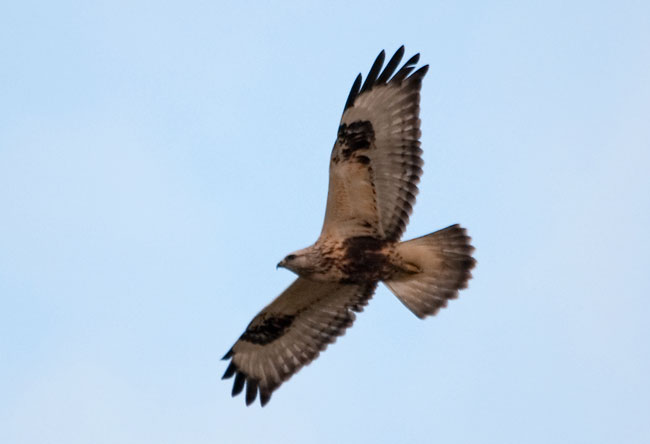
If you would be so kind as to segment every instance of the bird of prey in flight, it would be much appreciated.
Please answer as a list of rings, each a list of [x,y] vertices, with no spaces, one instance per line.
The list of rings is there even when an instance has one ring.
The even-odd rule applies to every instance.
[[[294,272],[299,276],[289,287],[258,314],[223,359],[230,360],[224,379],[234,376],[232,395],[238,395],[246,386],[245,401],[249,406],[259,394],[262,407],[268,402],[274,390],[312,360],[348,328],[372,296],[379,281],[383,282],[407,308],[420,318],[432,315],[458,295],[458,290],[466,287],[475,263],[470,238],[458,224],[409,241],[400,241],[415,202],[423,164],[420,137],[419,101],[422,81],[428,69],[428,64],[415,70],[419,57],[418,53],[399,67],[405,51],[402,45],[383,69],[385,52],[379,54],[363,83],[360,73],[352,87],[345,105],[330,159],[328,196],[322,232],[314,244],[286,256],[278,265]]]

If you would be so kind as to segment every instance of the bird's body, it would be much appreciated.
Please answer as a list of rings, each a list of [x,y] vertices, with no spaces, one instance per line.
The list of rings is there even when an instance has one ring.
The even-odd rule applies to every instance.
[[[290,269],[300,276],[317,282],[353,283],[389,280],[398,273],[404,273],[414,269],[404,262],[396,250],[396,243],[387,241],[370,236],[361,236],[342,239],[329,237],[319,238],[315,244],[303,250],[299,250],[299,254],[293,253],[290,261],[281,262],[280,266]]]
[[[464,229],[457,225],[402,243],[401,238],[414,205],[423,164],[421,156],[419,106],[421,84],[429,66],[424,66],[413,72],[420,55],[413,56],[397,71],[405,50],[401,46],[383,70],[384,52],[380,53],[363,84],[359,75],[353,85],[346,103],[330,160],[328,197],[323,228],[319,237],[313,245],[286,256],[278,265],[297,273],[298,279],[254,318],[236,343],[223,358],[231,360],[223,378],[235,377],[232,394],[237,396],[246,386],[246,404],[253,403],[259,391],[262,406],[268,402],[273,391],[302,367],[310,362],[353,323],[355,316],[371,298],[379,281],[385,283],[404,305],[420,318],[434,314],[467,285],[475,262],[471,255],[473,248]]]

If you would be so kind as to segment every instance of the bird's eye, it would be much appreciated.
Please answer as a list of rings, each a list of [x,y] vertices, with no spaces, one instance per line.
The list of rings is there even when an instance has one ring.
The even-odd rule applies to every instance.
[[[285,258],[287,261],[291,261],[295,259],[297,255],[291,254],[289,255]]]

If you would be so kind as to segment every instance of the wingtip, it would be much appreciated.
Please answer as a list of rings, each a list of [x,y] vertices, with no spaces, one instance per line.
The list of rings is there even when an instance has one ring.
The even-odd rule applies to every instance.
[[[271,397],[271,393],[263,390],[260,390],[260,401],[261,407],[264,407],[269,401]]]
[[[397,68],[404,55],[405,51],[404,45],[402,45],[394,54],[389,61],[386,66],[384,70],[380,75],[377,80],[377,84],[383,84],[387,83]]]
[[[420,59],[420,53],[413,55],[407,62],[403,64],[401,69],[393,76],[405,52],[405,45],[402,44],[391,58],[388,63],[382,71],[386,55],[385,50],[381,50],[374,62],[364,81],[361,74],[358,75],[351,89],[344,108],[344,112],[353,106],[355,101],[358,96],[372,89],[376,85],[384,84],[390,82],[400,83],[406,79],[415,77],[420,80],[428,70],[428,65],[417,70],[415,75],[409,76]]]
[[[362,80],[362,75],[363,74],[359,73],[356,78],[352,86],[347,100],[344,108],[344,112],[353,105],[354,102],[359,92],[361,86]]]
[[[383,66],[385,59],[385,51],[381,50],[370,69],[362,86],[361,85],[360,94],[373,88]]]
[[[242,391],[243,390],[246,379],[244,374],[240,372],[237,372],[235,378],[231,394],[233,397],[239,395]]]
[[[233,348],[232,348],[220,359],[222,360],[226,360],[230,359],[233,355]]]
[[[223,375],[221,379],[223,380],[231,378],[235,373],[237,371],[237,367],[232,360]]]
[[[256,381],[250,378],[248,378],[246,382],[246,390],[245,401],[247,406],[250,406],[255,400],[257,396],[258,386]]]
[[[393,58],[397,56],[401,58],[404,54],[405,52],[405,46],[403,43],[401,46],[397,48],[397,49],[393,55]]]
[[[425,65],[420,68],[411,75],[411,78],[420,79],[421,79],[425,76],[429,69],[429,64]]]

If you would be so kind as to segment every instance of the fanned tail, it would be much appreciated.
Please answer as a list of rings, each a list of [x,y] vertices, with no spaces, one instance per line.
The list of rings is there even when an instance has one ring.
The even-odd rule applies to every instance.
[[[474,249],[470,243],[471,239],[467,234],[465,229],[456,224],[422,237],[400,243],[396,249],[401,257],[418,271],[414,273],[400,275],[385,283],[388,287],[407,308],[420,318],[435,314],[439,309],[447,305],[447,300],[457,298],[459,289],[466,288],[471,275],[471,270],[477,262],[471,255]]]

